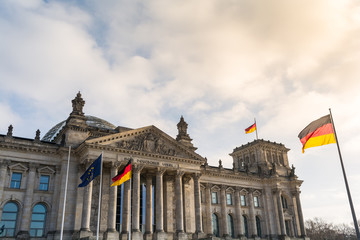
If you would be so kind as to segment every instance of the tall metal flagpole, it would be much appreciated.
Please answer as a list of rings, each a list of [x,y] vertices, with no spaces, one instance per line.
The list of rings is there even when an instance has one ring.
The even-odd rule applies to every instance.
[[[357,240],[360,240],[360,236],[359,229],[355,212],[353,204],[349,187],[347,180],[346,174],[344,166],[340,149],[335,128],[335,126],[330,108],[329,107],[330,117],[334,132],[336,142],[340,159],[343,175],[346,187],[348,198],[352,214],[354,225],[356,232]]]
[[[132,204],[132,176],[130,176],[130,205],[129,214],[130,212],[129,217],[129,240],[131,239],[131,228],[132,224],[131,222],[132,206],[131,208]],[[132,157],[131,159],[131,165],[132,163]],[[132,173],[132,169],[131,170],[131,175]],[[131,167],[132,168],[132,164]]]
[[[255,126],[256,134],[256,138],[258,141],[258,133],[257,129],[256,118],[254,118]]]
[[[67,190],[68,181],[69,169],[70,156],[71,150],[71,146],[69,146],[68,158],[67,167],[66,177],[65,186],[64,200],[63,205],[62,220],[61,227],[60,240],[64,239],[63,238],[64,223],[65,211],[66,206]]]
[[[101,159],[100,176],[100,182],[99,193],[98,210],[97,227],[96,240],[99,240],[99,231],[100,223],[101,207],[102,190],[102,177],[103,161],[103,152],[102,150]]]

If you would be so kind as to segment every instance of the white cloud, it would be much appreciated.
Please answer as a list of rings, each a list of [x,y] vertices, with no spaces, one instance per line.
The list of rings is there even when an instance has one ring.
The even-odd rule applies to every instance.
[[[337,204],[340,210],[346,209],[348,205],[337,200],[332,201],[326,183],[316,188],[306,184],[323,180],[341,190],[342,185],[322,173],[316,178],[317,171],[308,170],[316,159],[316,168],[338,168],[335,164],[324,163],[325,159],[336,159],[331,151],[335,146],[308,151],[306,155],[301,155],[297,133],[311,121],[328,113],[327,109],[331,106],[347,161],[350,166],[356,165],[360,115],[357,110],[360,105],[360,71],[357,66],[360,59],[359,37],[360,33],[359,3],[355,1],[274,1],[219,1],[215,0],[191,1],[111,1],[107,2],[89,1],[77,5],[73,2],[35,1],[3,1],[0,13],[0,93],[9,93],[0,95],[1,129],[6,129],[10,121],[16,123],[15,131],[21,136],[33,137],[35,130],[40,127],[43,132],[67,117],[71,110],[71,100],[80,89],[86,102],[85,113],[101,117],[117,125],[137,127],[153,124],[171,135],[176,136],[176,123],[182,113],[189,124],[189,132],[200,152],[209,158],[209,162],[216,165],[219,158],[223,159],[227,167],[231,167],[231,158],[227,155],[235,147],[253,139],[253,135],[243,135],[243,130],[257,117],[260,138],[281,142],[293,150],[289,153],[291,162],[295,164],[300,178],[305,180],[303,190],[304,196],[329,197],[323,208],[318,208],[316,214],[327,214],[327,209]],[[305,213],[310,215],[316,200],[306,197],[303,206]],[[348,173],[356,179],[357,174],[352,166]],[[10,102],[8,95],[15,96],[18,102]],[[360,195],[354,188],[355,196]]]

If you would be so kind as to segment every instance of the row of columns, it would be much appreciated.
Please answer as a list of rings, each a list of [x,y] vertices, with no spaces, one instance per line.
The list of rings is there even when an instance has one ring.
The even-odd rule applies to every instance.
[[[133,195],[131,205],[132,203],[132,225],[132,234],[140,233],[140,176],[143,166],[132,166],[132,186]],[[156,198],[155,201],[156,211],[155,215],[156,227],[156,234],[160,234],[164,232],[164,197],[163,176],[167,169],[158,168],[155,177],[156,181],[155,194]],[[175,197],[176,232],[179,234],[184,233],[183,183],[182,178],[186,172],[180,171],[176,171],[175,178],[175,185],[174,187],[176,199]],[[152,225],[153,215],[152,217],[153,198],[152,200],[153,192],[153,175],[146,175],[146,210],[145,231],[145,235],[149,235],[153,233]],[[81,232],[90,232],[91,197],[92,195],[92,182],[90,182],[84,190],[83,206],[81,228]],[[130,180],[124,183],[122,217],[122,234],[125,235],[129,234],[130,200]],[[193,174],[194,184],[196,233],[202,233],[201,200],[200,189],[199,174]],[[107,232],[116,232],[115,226],[116,222],[116,204],[117,188],[111,186],[109,194],[109,205],[107,225],[108,227]],[[111,167],[111,176],[115,176],[117,173],[117,167]]]
[[[265,231],[269,234],[277,235],[279,234],[285,236],[286,232],[284,212],[281,199],[281,191],[275,191],[274,194],[276,201],[278,212],[278,219],[276,220],[279,225],[280,233],[277,232],[270,228],[269,223],[270,219],[269,214],[265,211],[266,216],[262,216],[266,219],[267,223],[262,226],[268,230]],[[240,196],[240,188],[236,188],[234,199],[235,198],[234,206],[235,208],[235,217],[234,222],[235,236],[244,236],[245,234],[243,226],[242,210]],[[248,210],[249,208],[248,225],[249,237],[257,237],[257,232],[256,217],[253,192],[251,190],[248,194]],[[226,200],[226,186],[221,186],[220,193],[220,203],[221,213],[220,218],[221,236],[228,236],[229,234],[227,221]],[[299,224],[298,234],[302,237],[306,236],[306,234],[300,199],[300,191],[296,190],[293,194],[296,207],[294,207],[295,211],[295,215],[296,223]],[[212,227],[211,193],[211,189],[212,185],[208,183],[205,189],[205,196],[206,200],[205,202],[206,228],[206,234],[211,235],[213,230]],[[265,208],[269,210],[269,202],[267,202],[264,195],[263,202]]]
[[[166,170],[158,167],[155,177],[156,181],[156,200],[156,211],[155,215],[156,223],[156,234],[164,233],[164,201],[163,176]],[[132,233],[140,233],[139,219],[140,215],[140,176],[143,166],[135,166],[132,171],[133,190],[132,207]],[[177,171],[175,175],[175,184],[174,188],[176,197],[175,201],[176,233],[184,233],[184,227],[183,180],[184,171]],[[146,208],[145,235],[149,235],[153,233],[152,224],[153,214],[152,191],[152,175],[146,175]],[[202,224],[200,181],[199,183],[200,174],[193,174],[194,186],[195,224],[196,229],[196,233],[203,233]],[[83,209],[81,227],[81,231],[90,231],[90,222],[92,187],[92,182],[84,190]],[[128,235],[130,211],[130,181],[124,182],[123,203],[123,210],[122,233]],[[116,222],[116,205],[117,187],[110,187],[109,198],[108,227],[107,232],[116,232],[115,226]],[[235,195],[235,219],[234,223],[235,235],[240,236],[244,236],[240,196],[240,188],[236,188]],[[211,184],[207,184],[205,191],[205,217],[206,234],[212,234],[211,188]],[[220,203],[221,213],[220,217],[221,225],[221,234],[225,236],[229,235],[228,229],[226,209],[226,187],[222,185],[220,193]],[[255,211],[252,192],[250,190],[248,200],[248,207],[249,211],[248,222],[249,235],[252,237],[257,236],[256,216]],[[280,235],[286,235],[286,231],[284,213],[281,200],[281,192],[277,190],[274,194],[276,200],[278,221],[280,231]],[[298,234],[305,237],[305,231],[299,194],[299,191],[294,194],[296,209],[295,216],[299,225]],[[111,167],[111,176],[117,175],[117,167]],[[275,234],[269,226],[267,232]],[[267,206],[268,202],[264,199],[263,203]]]

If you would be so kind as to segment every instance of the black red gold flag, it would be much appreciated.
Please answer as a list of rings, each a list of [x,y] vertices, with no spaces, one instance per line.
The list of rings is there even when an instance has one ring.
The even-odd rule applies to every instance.
[[[255,123],[249,127],[245,129],[245,132],[246,134],[254,132],[256,129],[256,123]]]
[[[116,176],[112,178],[113,184],[110,186],[118,186],[125,182],[131,178],[131,159],[127,164]]]
[[[301,131],[298,136],[303,146],[302,149],[302,153],[307,148],[325,145],[327,144],[336,143],[334,132],[334,129],[331,120],[330,115],[326,115],[312,122]]]

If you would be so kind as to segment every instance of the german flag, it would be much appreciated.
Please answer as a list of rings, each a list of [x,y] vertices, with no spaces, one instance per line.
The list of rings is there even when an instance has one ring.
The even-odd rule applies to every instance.
[[[110,186],[118,186],[125,182],[131,178],[131,159],[127,164],[116,176],[112,178],[113,184]]]
[[[300,132],[298,136],[300,140],[303,145],[302,150],[303,154],[306,148],[325,145],[327,144],[336,143],[333,127],[331,120],[330,115],[326,115],[312,122]]]
[[[256,123],[255,123],[249,127],[245,129],[245,132],[246,134],[254,132],[256,129]]]

